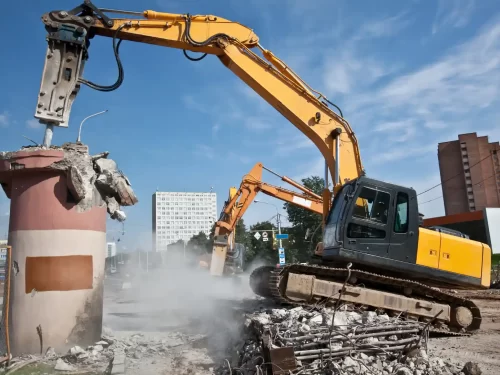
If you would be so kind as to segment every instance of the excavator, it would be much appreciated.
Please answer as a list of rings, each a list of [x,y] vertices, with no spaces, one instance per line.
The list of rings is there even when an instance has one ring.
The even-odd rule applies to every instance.
[[[211,275],[221,276],[220,269],[224,275],[233,275],[241,270],[244,251],[244,245],[235,241],[235,235],[234,231],[237,223],[243,216],[259,192],[317,213],[321,215],[323,211],[323,202],[321,197],[309,189],[286,176],[282,176],[267,168],[261,163],[256,163],[249,173],[245,174],[238,189],[234,187],[230,188],[229,198],[225,203],[219,219],[216,223],[214,234],[214,244],[210,266]],[[302,194],[297,192],[263,182],[262,177],[263,169],[279,177],[283,181],[300,190]]]
[[[254,270],[250,285],[257,294],[290,304],[314,305],[320,301],[331,304],[338,300],[427,322],[430,330],[454,334],[470,334],[480,329],[481,313],[475,303],[445,290],[450,289],[487,289],[490,285],[491,251],[488,245],[455,235],[419,226],[417,195],[414,189],[370,178],[365,173],[355,133],[339,108],[320,92],[312,88],[278,57],[263,47],[253,30],[239,23],[213,15],[172,14],[150,10],[136,12],[98,8],[89,0],[72,9],[49,11],[41,16],[47,32],[47,50],[34,117],[47,126],[43,146],[49,146],[55,126],[68,127],[72,105],[82,85],[101,91],[109,92],[119,88],[124,78],[124,69],[120,56],[120,45],[124,40],[182,50],[189,60],[199,60],[214,54],[218,60],[287,119],[293,125],[314,143],[325,159],[325,186],[322,194],[324,209],[322,264],[288,264],[281,268],[264,267]],[[114,55],[118,66],[118,79],[113,85],[102,85],[83,78],[84,66],[91,55],[90,42],[93,37],[111,37]],[[223,262],[212,262],[211,273],[222,273]],[[110,18],[110,14],[123,15],[123,18]],[[333,189],[329,190],[330,175]],[[221,250],[220,258],[226,258]],[[191,53],[202,53],[195,57]]]

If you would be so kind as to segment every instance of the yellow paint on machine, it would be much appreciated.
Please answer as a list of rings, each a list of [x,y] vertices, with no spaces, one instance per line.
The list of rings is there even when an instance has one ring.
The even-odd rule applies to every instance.
[[[485,287],[489,288],[491,284],[491,262],[492,252],[491,248],[487,245],[483,243],[483,253],[482,272],[481,285]]]
[[[481,281],[481,285],[486,286],[490,286],[491,249],[485,244],[475,241],[423,228],[419,228],[419,234],[418,249],[416,262],[420,265],[455,273],[461,275],[477,278]]]
[[[439,269],[463,275],[474,277],[480,279],[482,272],[482,248],[483,244],[479,242],[443,233],[441,233],[441,243]]]
[[[417,253],[416,262],[419,265],[435,268],[439,268],[439,252],[441,240],[440,232],[435,231],[421,228],[419,230],[418,249]]]

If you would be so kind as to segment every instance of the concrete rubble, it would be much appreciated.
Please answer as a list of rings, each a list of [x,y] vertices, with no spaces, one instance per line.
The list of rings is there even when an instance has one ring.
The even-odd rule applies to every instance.
[[[106,206],[110,217],[119,221],[125,221],[126,215],[119,207],[135,205],[138,201],[127,177],[118,169],[117,165],[113,160],[108,158],[109,152],[103,152],[93,156],[89,154],[87,146],[79,143],[66,143],[61,146],[52,146],[49,150],[61,150],[64,154],[63,160],[51,164],[47,168],[66,172],[68,189],[76,203],[76,207],[79,212],[84,212],[96,206]],[[19,151],[25,152],[46,150],[38,146],[24,146]],[[13,156],[14,152],[0,152],[0,160],[8,160]]]
[[[111,372],[114,367],[116,371],[117,364],[114,361],[116,354],[119,350],[115,339],[107,337],[103,337],[101,341],[84,349],[78,346],[70,348],[68,352],[63,354],[56,353],[53,347],[46,348],[45,355],[29,355],[13,358],[10,362],[9,367],[5,370],[13,372],[29,365],[38,365],[43,364],[48,368],[52,368],[57,372],[61,373],[78,371],[79,373],[83,372],[92,373],[114,373],[118,374],[118,372]]]
[[[249,375],[266,373],[270,367],[266,361],[272,362],[274,373],[286,374],[290,373],[317,374],[424,375],[479,374],[480,370],[475,363],[458,366],[427,353],[427,334],[424,324],[400,319],[371,311],[348,311],[345,306],[334,313],[334,308],[306,308],[300,307],[271,309],[247,315],[245,340],[235,353],[232,359],[228,359],[215,370],[218,375],[241,374]],[[293,354],[275,355],[284,348],[293,348]],[[289,359],[281,361],[279,357],[284,356]]]

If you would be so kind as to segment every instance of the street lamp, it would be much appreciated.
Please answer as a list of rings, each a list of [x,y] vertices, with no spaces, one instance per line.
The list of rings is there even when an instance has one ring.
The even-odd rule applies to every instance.
[[[281,235],[281,225],[280,214],[278,209],[276,205],[268,202],[258,200],[254,200],[255,203],[261,203],[270,205],[275,207],[277,213],[277,217],[278,233],[279,234]],[[282,240],[280,237],[279,242],[279,247],[282,248]]]
[[[81,121],[83,122],[80,123],[78,135],[76,142],[79,143],[80,143],[81,136],[81,132],[83,124],[86,120],[90,118],[107,112],[109,110],[103,110],[105,111],[101,111],[88,116]]]

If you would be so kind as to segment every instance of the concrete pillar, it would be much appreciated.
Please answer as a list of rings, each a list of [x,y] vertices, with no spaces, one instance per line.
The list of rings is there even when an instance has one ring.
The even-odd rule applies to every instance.
[[[64,155],[62,150],[16,151],[0,162],[0,182],[11,202],[9,232],[9,243],[12,247],[14,267],[12,282],[10,312],[11,321],[10,332],[12,355],[26,353],[36,354],[41,352],[39,332],[36,327],[41,327],[44,353],[50,345],[60,353],[75,345],[85,346],[99,340],[102,326],[104,269],[106,242],[106,207],[94,207],[84,212],[78,212],[74,200],[68,190],[65,172],[46,167],[63,159]]]

